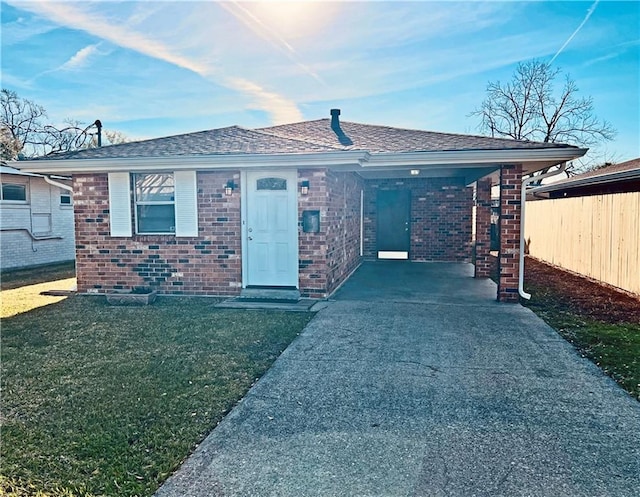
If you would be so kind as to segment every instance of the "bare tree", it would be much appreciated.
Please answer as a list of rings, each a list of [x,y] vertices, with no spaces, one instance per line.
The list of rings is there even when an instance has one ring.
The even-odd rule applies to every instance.
[[[43,127],[42,119],[46,117],[46,112],[44,108],[29,100],[20,98],[15,92],[6,89],[2,89],[0,93],[1,113],[1,126],[3,130],[3,142],[8,144],[2,148],[3,158],[15,158],[20,150],[39,144],[41,131]],[[8,156],[4,154],[13,154]]]
[[[3,89],[0,93],[1,114],[0,131],[0,157],[4,159],[14,159],[21,155],[27,157],[44,156],[57,153],[98,146],[97,134],[103,125],[97,121],[88,125],[76,120],[67,119],[60,127],[47,123],[47,114],[44,108],[29,100],[21,98],[13,91]],[[105,131],[106,144],[122,143],[128,141],[125,135],[117,131]]]
[[[518,64],[510,82],[490,82],[487,87],[485,99],[479,108],[470,114],[481,118],[480,130],[492,136],[543,142],[559,142],[588,147],[615,138],[616,131],[607,121],[601,120],[593,114],[593,97],[579,97],[577,84],[567,76],[560,91],[556,91],[556,80],[561,70],[553,68],[547,63],[536,60]]]

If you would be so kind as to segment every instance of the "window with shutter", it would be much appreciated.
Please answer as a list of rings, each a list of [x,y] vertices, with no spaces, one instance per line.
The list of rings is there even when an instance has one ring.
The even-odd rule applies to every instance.
[[[133,173],[130,180],[130,173],[109,173],[109,192],[112,236],[132,237],[132,225],[135,224],[135,233],[144,235],[155,234],[161,235],[172,234],[179,237],[193,237],[198,235],[197,200],[197,184],[195,171],[177,171],[173,173]],[[131,204],[132,199],[135,219],[132,223]]]

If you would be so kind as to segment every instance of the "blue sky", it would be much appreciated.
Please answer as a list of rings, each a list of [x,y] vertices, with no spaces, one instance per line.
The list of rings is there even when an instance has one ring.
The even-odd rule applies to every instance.
[[[102,1],[2,1],[2,86],[44,106],[55,124],[71,117],[88,123],[100,118],[106,129],[120,130],[134,140],[233,125],[252,127],[328,117],[330,108],[341,107],[343,120],[438,131],[477,134],[477,118],[468,116],[482,102],[487,81],[508,81],[517,63],[534,59],[551,61],[577,82],[581,96],[593,96],[596,114],[610,122],[618,131],[617,138],[595,152],[602,159],[620,161],[640,156],[640,2],[589,1],[485,2],[324,2]]]

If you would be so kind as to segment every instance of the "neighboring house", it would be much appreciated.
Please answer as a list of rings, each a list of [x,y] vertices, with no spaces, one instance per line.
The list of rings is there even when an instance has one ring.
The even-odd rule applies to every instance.
[[[533,189],[529,195],[526,207],[525,235],[528,241],[530,255],[550,263],[633,293],[640,294],[640,158],[605,167]]]
[[[489,276],[490,194],[492,182],[501,185],[501,267],[498,299],[506,301],[517,301],[520,181],[524,174],[579,157],[586,151],[567,145],[429,132],[339,121],[340,110],[333,109],[331,118],[256,129],[232,127],[85,150],[15,164],[24,171],[73,175],[76,222],[78,291],[96,293],[147,285],[165,294],[212,295],[237,295],[255,288],[298,290],[303,297],[324,298],[332,294],[365,259],[409,259],[415,261],[470,261],[475,247],[476,276]],[[472,229],[474,186],[476,190],[476,242],[473,248]]]
[[[617,164],[613,164],[570,177],[562,180],[538,187],[532,190],[529,198],[534,199],[575,197],[640,191],[640,158]]]
[[[0,232],[1,254],[0,266],[2,270],[14,269],[58,262],[74,260],[75,256],[74,227],[74,219],[71,188],[71,181],[67,178],[46,178],[41,175],[23,172],[12,167],[2,164],[0,168],[1,191],[0,196]]]

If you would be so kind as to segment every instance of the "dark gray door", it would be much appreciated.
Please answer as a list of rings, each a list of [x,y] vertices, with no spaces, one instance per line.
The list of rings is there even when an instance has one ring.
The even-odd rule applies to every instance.
[[[379,259],[408,259],[410,247],[410,218],[411,192],[407,190],[379,190],[377,196],[377,254]]]

